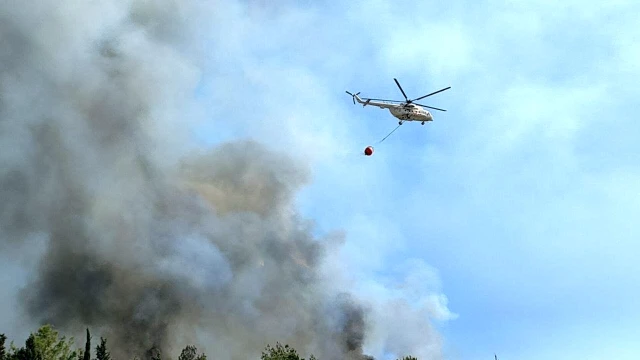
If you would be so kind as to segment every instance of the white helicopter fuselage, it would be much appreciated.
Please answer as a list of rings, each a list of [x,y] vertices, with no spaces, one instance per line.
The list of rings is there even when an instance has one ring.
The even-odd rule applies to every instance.
[[[354,95],[356,101],[366,106],[375,106],[384,109],[388,109],[393,116],[402,121],[417,121],[422,122],[433,121],[433,116],[429,111],[418,105],[412,104],[395,104],[371,100],[363,101],[358,95]]]
[[[431,113],[423,108],[417,105],[412,104],[404,105],[395,105],[394,107],[390,107],[389,110],[392,115],[400,120],[413,121],[433,121]]]

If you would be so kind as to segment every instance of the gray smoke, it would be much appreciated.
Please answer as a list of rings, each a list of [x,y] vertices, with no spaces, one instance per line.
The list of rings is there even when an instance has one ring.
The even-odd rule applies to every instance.
[[[94,333],[108,337],[115,357],[144,356],[153,346],[175,357],[182,346],[193,342],[215,359],[245,359],[257,356],[267,343],[287,342],[304,354],[312,353],[324,359],[360,359],[367,326],[367,311],[348,295],[333,291],[320,276],[319,265],[326,254],[325,241],[312,236],[312,223],[300,218],[292,203],[296,191],[308,181],[307,170],[295,162],[252,141],[231,142],[210,150],[192,153],[184,145],[191,119],[182,115],[199,77],[185,41],[189,36],[189,14],[199,12],[186,1],[112,1],[108,2],[40,1],[27,6],[15,0],[0,3],[0,244],[4,252],[14,248],[27,255],[34,239],[44,239],[45,249],[20,297],[25,311],[35,324],[51,323],[65,332],[81,333],[87,325]]]

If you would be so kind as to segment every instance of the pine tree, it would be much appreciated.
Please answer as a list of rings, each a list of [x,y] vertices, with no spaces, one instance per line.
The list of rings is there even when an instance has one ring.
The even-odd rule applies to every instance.
[[[178,360],[206,360],[207,358],[205,354],[203,353],[199,355],[197,355],[197,348],[193,345],[187,345],[182,351],[178,358]]]
[[[5,344],[7,337],[4,335],[6,334],[0,334],[0,360],[4,360],[6,359],[8,360],[8,356],[6,352]]]
[[[152,348],[147,351],[146,358],[152,360],[161,360],[161,352],[159,348],[155,346],[152,347]]]
[[[44,360],[64,360],[77,359],[77,352],[71,349],[74,341],[73,338],[67,340],[65,336],[59,337],[59,333],[50,325],[44,325],[33,335],[34,347],[34,352]]]
[[[274,347],[267,345],[265,352],[262,352],[261,360],[304,360],[299,357],[296,350],[288,345],[282,346],[278,341]]]
[[[187,345],[182,351],[178,358],[178,360],[196,360],[197,354],[197,349],[196,347],[192,345]]]
[[[86,342],[85,349],[84,353],[83,360],[91,360],[91,339],[89,330],[87,327],[86,332]]]
[[[32,333],[25,342],[25,346],[19,349],[14,353],[13,358],[15,360],[44,360],[41,352],[37,350],[35,337]]]
[[[96,353],[97,359],[95,360],[111,360],[111,358],[110,354],[107,349],[106,344],[106,339],[101,337],[101,341],[100,343],[96,348]]]
[[[58,332],[54,330],[51,325],[44,325],[35,333],[31,333],[29,337],[25,342],[25,346],[19,349],[12,345],[12,352],[11,356],[5,355],[5,360],[83,360],[82,357],[78,358],[78,351],[72,350],[73,338],[67,340],[64,336],[58,339]]]

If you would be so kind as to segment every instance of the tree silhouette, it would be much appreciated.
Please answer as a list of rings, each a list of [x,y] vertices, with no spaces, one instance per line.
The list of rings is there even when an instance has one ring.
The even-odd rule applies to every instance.
[[[197,348],[193,345],[187,345],[181,352],[181,353],[178,358],[178,360],[205,360],[207,359],[205,354],[203,353],[199,355],[197,355]]]
[[[148,350],[146,355],[147,359],[156,360],[161,360],[161,352],[159,348],[155,346],[152,347],[152,348]]]
[[[305,360],[299,356],[296,350],[288,345],[283,345],[277,342],[275,346],[267,345],[265,350],[266,351],[262,352],[261,360]],[[316,360],[315,356],[311,355],[309,360]]]
[[[97,359],[95,360],[111,360],[111,358],[110,354],[107,349],[106,345],[106,341],[107,342],[105,338],[101,337],[101,341],[99,345],[96,346],[96,355]]]
[[[45,360],[69,360],[76,359],[78,354],[77,351],[72,350],[73,338],[67,340],[65,336],[58,338],[59,334],[52,326],[47,324],[38,329],[34,337],[35,347],[36,352]]]
[[[7,359],[7,354],[5,346],[5,344],[7,337],[6,338],[5,334],[0,334],[0,360],[4,360]]]
[[[31,333],[25,343],[25,346],[19,349],[15,348],[12,344],[12,354],[4,357],[8,360],[78,360],[78,352],[71,349],[73,342],[73,338],[67,340],[64,336],[59,339],[58,334],[51,325],[44,325],[35,333]]]
[[[86,342],[84,348],[72,349],[73,338],[67,339],[63,336],[59,338],[58,332],[50,325],[44,325],[36,332],[30,334],[23,347],[17,348],[12,341],[8,350],[6,346],[7,337],[0,333],[0,360],[91,360],[91,336],[88,327],[86,331]],[[260,360],[304,360],[295,349],[287,344],[283,345],[277,341],[275,346],[267,345],[261,356]],[[199,354],[195,345],[187,345],[181,352],[177,360],[207,360],[207,356],[203,353]],[[107,348],[107,339],[101,336],[100,343],[95,347],[96,355],[95,360],[112,360],[111,355]],[[147,360],[162,360],[161,351],[156,345],[148,350],[143,358]],[[405,356],[396,360],[419,360],[414,356]],[[312,353],[308,360],[318,360]],[[141,360],[139,356],[134,356],[132,360]],[[365,355],[365,359],[374,359]]]
[[[25,346],[17,350],[13,355],[13,360],[45,360],[42,355],[42,353],[37,350],[35,337],[32,333],[25,342]]]
[[[84,353],[83,360],[91,360],[91,339],[89,330],[87,327],[86,332],[86,342],[85,349]]]
[[[195,346],[191,345],[187,345],[181,352],[181,353],[178,358],[178,360],[195,360],[197,355],[197,349]]]

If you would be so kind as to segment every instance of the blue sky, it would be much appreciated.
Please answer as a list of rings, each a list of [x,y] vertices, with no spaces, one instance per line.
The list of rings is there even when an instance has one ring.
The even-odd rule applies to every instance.
[[[203,93],[212,122],[198,136],[209,143],[248,135],[306,161],[313,171],[313,181],[298,198],[305,214],[318,221],[318,232],[343,229],[347,237],[339,255],[331,258],[328,268],[340,267],[349,274],[342,280],[365,298],[376,298],[378,309],[385,309],[387,299],[399,296],[416,306],[416,313],[395,315],[409,324],[418,315],[435,324],[442,340],[426,340],[426,333],[403,336],[425,336],[424,343],[442,347],[446,359],[491,359],[495,351],[500,359],[637,359],[640,349],[633,341],[639,334],[640,265],[635,260],[638,253],[640,182],[638,137],[640,126],[633,112],[639,95],[640,52],[637,2],[519,1],[414,1],[276,2],[219,0],[213,23],[203,27],[202,47],[209,53]],[[434,112],[435,122],[425,125],[407,123],[380,145],[369,159],[359,153],[379,140],[397,125],[387,111],[353,105],[345,90],[360,92],[363,97],[402,98],[392,79],[396,76],[411,99],[450,85],[451,89],[423,102],[449,111]],[[399,291],[387,280],[408,280]],[[382,351],[372,339],[371,351]]]

